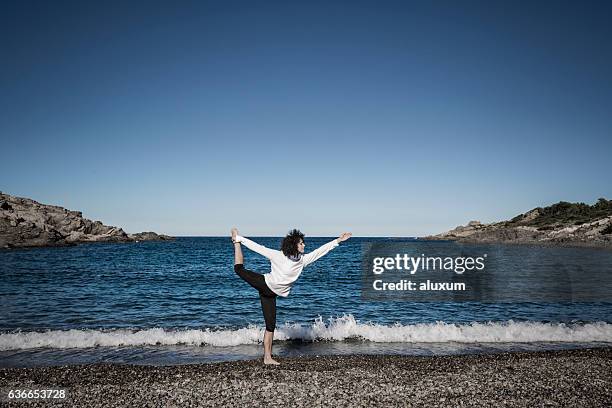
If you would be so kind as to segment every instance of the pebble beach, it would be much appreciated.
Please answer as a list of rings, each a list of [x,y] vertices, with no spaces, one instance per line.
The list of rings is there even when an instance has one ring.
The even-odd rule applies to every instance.
[[[325,406],[365,407],[374,406],[440,406],[514,406],[518,407],[547,406],[599,407],[612,406],[612,347],[575,350],[446,356],[376,356],[372,355],[322,356],[303,358],[279,358],[281,366],[264,366],[260,360],[166,366],[98,364],[0,369],[0,387],[3,393],[1,402],[7,406],[142,407],[175,407],[260,406],[264,407]],[[67,389],[66,399],[16,401],[6,399],[9,389],[33,389],[38,388]]]

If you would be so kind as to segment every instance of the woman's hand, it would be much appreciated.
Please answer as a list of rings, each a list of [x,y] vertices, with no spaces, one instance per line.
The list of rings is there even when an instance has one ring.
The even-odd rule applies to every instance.
[[[232,242],[236,243],[236,237],[238,234],[238,229],[234,227],[234,228],[231,229]]]
[[[337,239],[338,243],[340,243],[349,239],[352,235],[352,233],[348,232],[343,232]]]

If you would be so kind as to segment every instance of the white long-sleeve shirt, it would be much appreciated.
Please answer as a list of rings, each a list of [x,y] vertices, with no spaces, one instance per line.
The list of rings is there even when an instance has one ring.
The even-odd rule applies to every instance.
[[[289,295],[291,287],[298,278],[304,268],[326,254],[339,245],[336,239],[327,243],[313,251],[302,256],[296,261],[291,260],[281,251],[271,249],[238,235],[235,241],[242,243],[248,248],[264,256],[270,260],[271,264],[271,272],[264,275],[266,285],[275,293],[280,296],[285,297]]]

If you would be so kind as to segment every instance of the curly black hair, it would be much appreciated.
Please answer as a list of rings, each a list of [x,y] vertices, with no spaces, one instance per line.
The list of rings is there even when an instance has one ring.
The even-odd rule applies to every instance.
[[[298,248],[297,247],[300,241],[304,239],[305,235],[300,231],[296,229],[292,229],[285,237],[282,242],[281,249],[285,256],[291,256],[295,257],[299,256]]]

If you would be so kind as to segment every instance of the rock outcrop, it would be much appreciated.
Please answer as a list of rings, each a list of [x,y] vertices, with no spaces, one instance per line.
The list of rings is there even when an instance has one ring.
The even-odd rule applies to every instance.
[[[174,238],[164,235],[159,235],[153,232],[146,232],[134,234],[128,234],[118,227],[104,225],[99,221],[92,221],[83,217],[81,212],[68,210],[62,207],[42,204],[27,198],[16,197],[0,192],[0,248],[72,245],[85,242],[129,242],[145,240],[170,240]]]
[[[565,246],[612,247],[612,201],[601,198],[597,203],[591,206],[583,203],[574,203],[560,202],[551,206],[542,208],[536,208],[511,220],[487,224],[483,224],[478,221],[471,221],[465,226],[460,226],[447,232],[422,238],[426,240],[455,240],[463,242],[484,243],[547,244]]]

